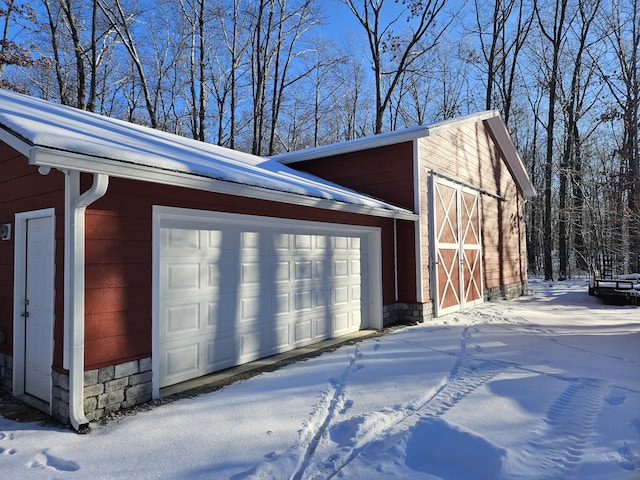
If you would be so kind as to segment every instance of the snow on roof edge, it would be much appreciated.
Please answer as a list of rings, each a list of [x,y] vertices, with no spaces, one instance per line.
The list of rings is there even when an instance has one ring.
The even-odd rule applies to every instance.
[[[413,212],[364,194],[307,174],[303,174],[266,157],[260,157],[134,124],[0,89],[0,139],[28,157],[36,150],[59,151],[58,162],[68,154],[82,155],[84,163],[76,162],[74,168],[81,171],[98,170],[108,162],[115,162],[121,169],[119,176],[125,176],[128,169],[144,170],[148,172],[163,170],[165,182],[171,175],[201,177],[238,186],[236,194],[241,195],[248,188],[279,192],[280,201],[287,203],[301,203],[294,199],[309,197],[311,204],[320,199],[324,206],[318,208],[330,209],[327,201],[356,206],[356,210],[367,210],[366,214],[381,216],[398,215],[404,218],[415,216]],[[45,163],[41,154],[38,159],[39,164]],[[203,182],[194,180],[200,187]],[[181,180],[183,186],[188,186]]]

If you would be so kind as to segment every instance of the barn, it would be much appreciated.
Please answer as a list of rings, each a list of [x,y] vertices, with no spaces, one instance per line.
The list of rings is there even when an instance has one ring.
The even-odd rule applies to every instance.
[[[257,157],[0,89],[0,383],[13,394],[80,430],[108,413],[161,397],[166,389],[219,370],[365,329],[377,329],[405,318],[421,321],[496,295],[509,296],[525,289],[523,201],[533,190],[499,115],[488,113],[447,123],[269,158]]]
[[[419,217],[417,221],[396,220],[397,280],[394,303],[389,305],[389,314],[401,317],[409,313],[425,320],[496,298],[512,298],[521,294],[527,289],[525,228],[523,215],[525,199],[537,194],[498,112],[487,111],[431,125],[412,128],[285,154],[275,158],[282,163],[411,210]]]

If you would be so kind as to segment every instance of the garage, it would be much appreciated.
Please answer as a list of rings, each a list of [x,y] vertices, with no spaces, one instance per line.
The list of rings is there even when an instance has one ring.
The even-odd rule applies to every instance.
[[[381,306],[379,255],[369,255],[379,251],[380,233],[377,228],[348,226],[337,224],[163,207],[154,207],[157,238],[157,311],[158,333],[153,357],[158,363],[158,384],[161,388],[247,362],[366,328],[379,326]]]

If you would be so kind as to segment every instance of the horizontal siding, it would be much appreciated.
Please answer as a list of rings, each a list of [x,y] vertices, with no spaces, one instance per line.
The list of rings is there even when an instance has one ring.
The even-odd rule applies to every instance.
[[[39,174],[37,167],[29,165],[26,157],[4,143],[0,141],[0,215],[0,222],[10,222],[14,228],[12,239],[8,241],[0,241],[0,274],[4,280],[0,284],[0,331],[5,332],[5,342],[0,345],[0,351],[13,354],[13,303],[14,287],[13,283],[15,235],[15,217],[16,213],[55,207],[56,214],[55,249],[55,276],[54,283],[56,290],[54,313],[56,318],[62,319],[64,315],[63,276],[63,260],[64,244],[63,240],[64,224],[64,174],[54,169],[46,176]],[[63,342],[62,322],[57,322],[54,329],[54,364],[61,365]]]
[[[414,211],[413,156],[413,142],[403,143],[313,160],[290,164],[293,168],[307,172],[360,192],[379,198],[396,205],[409,209]]]
[[[417,222],[401,221],[397,221],[397,239],[398,243],[397,247],[398,257],[398,302],[414,303],[417,301],[416,296],[416,291],[417,287],[416,282],[416,244],[415,229],[417,226]]]
[[[483,236],[484,280],[486,289],[507,285],[523,281],[526,277],[524,221],[521,209],[521,203],[517,197],[512,202],[502,202],[495,199],[484,198],[482,208],[484,221],[483,226]]]
[[[423,258],[422,267],[425,276],[429,274],[429,209],[427,168],[434,171],[506,199],[505,202],[486,194],[481,194],[483,267],[484,289],[493,288],[526,280],[525,251],[525,239],[522,195],[518,189],[501,152],[484,123],[479,122],[420,139],[419,144],[419,159],[421,171],[420,198],[421,209]],[[429,297],[429,282],[425,281],[424,294]]]

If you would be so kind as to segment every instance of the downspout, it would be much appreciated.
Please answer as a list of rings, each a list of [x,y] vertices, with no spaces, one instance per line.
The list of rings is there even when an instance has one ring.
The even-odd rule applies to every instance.
[[[65,260],[65,297],[68,302],[64,312],[68,312],[69,382],[69,417],[73,427],[77,432],[82,433],[86,431],[89,423],[84,412],[84,345],[85,323],[84,315],[85,299],[85,212],[87,207],[100,198],[106,193],[109,181],[108,175],[96,173],[93,178],[93,186],[83,193],[79,195],[79,182],[80,172],[74,171],[67,171],[66,176],[67,203],[66,207],[65,224],[66,252],[68,256]]]
[[[398,248],[397,225],[397,220],[394,216],[393,222],[394,234],[393,248],[394,252],[394,298],[396,305],[398,302],[399,295],[398,276]]]

